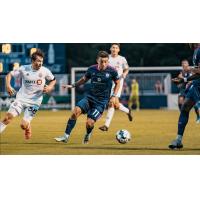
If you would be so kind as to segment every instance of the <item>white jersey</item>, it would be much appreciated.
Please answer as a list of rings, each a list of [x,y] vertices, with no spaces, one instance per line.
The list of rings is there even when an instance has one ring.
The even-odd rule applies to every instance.
[[[124,69],[128,69],[128,64],[126,58],[122,56],[118,55],[117,57],[112,57],[110,54],[109,56],[109,64],[110,66],[115,68],[117,70],[119,77],[123,74]]]
[[[17,92],[16,99],[22,101],[26,103],[34,104],[40,106],[41,103],[43,99],[43,91],[46,80],[49,80],[50,81],[54,79],[54,77],[50,70],[45,67],[42,66],[39,70],[34,70],[32,69],[32,65],[23,65],[25,66],[21,66],[19,69],[11,71],[11,75],[14,77],[21,77],[22,79],[22,85],[19,91]]]

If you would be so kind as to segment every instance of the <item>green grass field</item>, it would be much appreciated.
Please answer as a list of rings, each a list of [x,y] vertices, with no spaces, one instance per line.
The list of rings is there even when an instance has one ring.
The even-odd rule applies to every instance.
[[[39,111],[32,122],[32,130],[33,136],[29,141],[25,141],[23,133],[19,125],[21,117],[15,118],[0,137],[0,154],[5,155],[18,155],[16,154],[25,155],[25,154],[32,155],[55,155],[72,154],[83,155],[81,154],[90,155],[90,154],[97,155],[116,155],[123,154],[121,155],[134,154],[154,154],[158,155],[163,154],[191,154],[193,155],[200,154],[200,125],[195,123],[195,113],[191,111],[190,120],[186,129],[184,140],[184,149],[172,151],[168,149],[168,144],[175,138],[177,130],[177,123],[179,112],[177,111],[155,110],[143,110],[138,112],[134,112],[134,122],[129,122],[127,117],[124,113],[117,111],[114,116],[111,126],[108,132],[102,132],[97,128],[104,123],[105,118],[105,114],[96,124],[90,143],[86,145],[82,144],[82,140],[85,133],[85,126],[86,116],[81,116],[78,121],[72,133],[69,143],[58,143],[52,138],[63,134],[67,120],[70,115],[70,111],[60,111],[56,112],[48,111]],[[132,133],[132,140],[126,144],[120,144],[116,141],[115,136],[116,131],[120,129],[126,129]],[[6,113],[1,113],[1,119],[5,114]]]

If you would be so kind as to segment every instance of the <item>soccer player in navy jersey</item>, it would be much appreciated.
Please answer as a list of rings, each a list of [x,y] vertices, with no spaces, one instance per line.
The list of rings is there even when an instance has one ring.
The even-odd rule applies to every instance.
[[[178,130],[176,139],[172,141],[170,145],[169,146],[170,149],[178,149],[183,148],[182,140],[185,129],[186,126],[188,122],[189,116],[190,111],[195,104],[199,101],[200,101],[200,44],[197,44],[194,52],[193,59],[193,64],[196,66],[192,70],[193,75],[187,78],[181,78],[179,77],[171,80],[177,84],[187,83],[191,81],[192,81],[191,85],[185,97],[184,102],[181,108],[181,112],[179,117],[178,126]]]
[[[115,103],[115,98],[120,86],[120,82],[118,74],[116,70],[108,65],[109,58],[109,54],[104,51],[100,51],[97,56],[97,63],[99,64],[89,67],[84,76],[78,81],[71,85],[63,86],[66,88],[70,88],[77,87],[85,83],[90,79],[91,81],[89,90],[86,96],[81,100],[77,104],[75,108],[72,113],[72,114],[67,123],[66,129],[64,135],[56,138],[54,139],[59,142],[68,142],[70,134],[76,123],[77,119],[81,114],[86,114],[87,112],[86,133],[84,139],[85,144],[89,142],[95,122],[100,118],[106,107],[108,103]],[[113,80],[115,84],[113,95],[110,97],[111,90]]]

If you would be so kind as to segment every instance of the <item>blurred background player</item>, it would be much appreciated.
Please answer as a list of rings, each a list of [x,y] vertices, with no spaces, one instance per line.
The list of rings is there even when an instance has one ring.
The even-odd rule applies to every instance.
[[[191,82],[187,83],[178,84],[180,85],[178,86],[180,90],[179,92],[178,99],[178,105],[180,112],[181,110],[181,108],[183,104],[187,91],[188,91],[191,84]],[[187,59],[185,59],[181,61],[182,71],[179,73],[178,78],[187,78],[191,76],[192,74],[191,67],[189,66],[189,62]],[[199,106],[199,101],[198,103],[194,105],[194,109],[197,117],[196,118],[196,122],[199,123],[200,123],[200,119]]]
[[[9,109],[4,118],[0,124],[0,134],[4,131],[7,125],[11,122],[14,117],[19,116],[24,111],[24,116],[21,122],[21,127],[25,132],[25,139],[30,139],[31,135],[32,135],[31,131],[31,127],[30,123],[33,118],[38,110],[41,104],[43,97],[43,93],[48,93],[52,91],[56,82],[56,81],[51,71],[43,66],[44,53],[39,49],[33,53],[31,57],[32,63],[29,65],[25,65],[16,70],[11,71],[6,77],[6,88],[9,95],[11,96],[15,94],[15,90],[11,86],[11,81],[12,77],[21,77],[22,81],[22,85],[20,89],[17,93],[15,101],[11,104]],[[46,85],[46,80],[50,81],[49,85]]]
[[[139,94],[139,85],[136,79],[133,79],[132,81],[131,88],[131,92],[128,104],[129,106],[129,108],[135,107],[137,111],[138,110],[140,109]]]
[[[118,109],[126,113],[128,116],[129,121],[132,121],[131,109],[128,108],[119,102],[119,98],[120,98],[123,86],[124,80],[126,77],[129,71],[129,67],[125,57],[119,55],[120,49],[120,44],[118,43],[113,43],[110,49],[111,53],[109,56],[109,65],[116,69],[120,78],[120,87],[118,92],[116,95],[115,102],[111,103],[111,101],[109,104],[105,124],[102,126],[98,128],[103,131],[108,131],[108,129],[112,120],[115,110],[116,109]],[[113,93],[114,83],[113,85],[111,95],[113,95]]]
[[[193,57],[193,62],[195,66],[195,68],[191,69],[193,75],[187,78],[179,78],[179,77],[172,80],[174,83],[178,84],[187,83],[191,81],[192,81],[191,85],[185,97],[184,102],[181,108],[181,112],[179,117],[178,126],[178,130],[176,139],[172,141],[170,145],[169,146],[170,149],[178,149],[183,148],[182,140],[185,129],[186,126],[188,122],[189,116],[190,111],[194,105],[200,101],[200,46],[198,43],[196,46],[195,44],[195,49]]]
[[[86,132],[84,139],[84,144],[88,143],[90,139],[95,122],[100,118],[104,111],[110,99],[110,103],[114,104],[116,96],[120,87],[120,83],[118,74],[116,70],[108,65],[109,58],[109,54],[104,51],[99,51],[97,58],[97,65],[92,65],[94,66],[89,67],[84,76],[78,81],[72,85],[67,85],[63,87],[70,88],[77,87],[85,83],[91,78],[90,88],[85,98],[78,102],[70,118],[67,123],[66,129],[64,135],[59,137],[55,138],[56,141],[61,142],[68,142],[71,132],[74,127],[76,123],[77,118],[82,114],[87,113]],[[110,94],[112,86],[114,80],[115,85],[111,99]]]

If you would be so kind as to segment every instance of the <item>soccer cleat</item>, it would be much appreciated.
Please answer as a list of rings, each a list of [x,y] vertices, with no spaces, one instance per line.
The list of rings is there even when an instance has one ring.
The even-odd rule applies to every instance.
[[[31,128],[30,126],[28,129],[25,129],[24,134],[26,140],[30,139],[32,135]]]
[[[200,118],[199,116],[196,120],[196,123],[199,124],[200,122]]]
[[[172,142],[168,147],[171,149],[179,149],[183,148],[183,143],[182,145],[181,141],[177,140],[176,140],[172,141]]]
[[[61,136],[54,138],[57,142],[63,142],[67,143],[69,138],[69,135],[68,137],[65,133],[63,136]]]
[[[132,121],[133,119],[132,112],[131,114],[131,109],[129,107],[129,113],[127,114],[128,116],[129,121]]]
[[[102,131],[108,131],[108,127],[104,125],[98,128]]]
[[[88,144],[91,136],[91,133],[89,134],[86,133],[83,141],[83,144]]]

